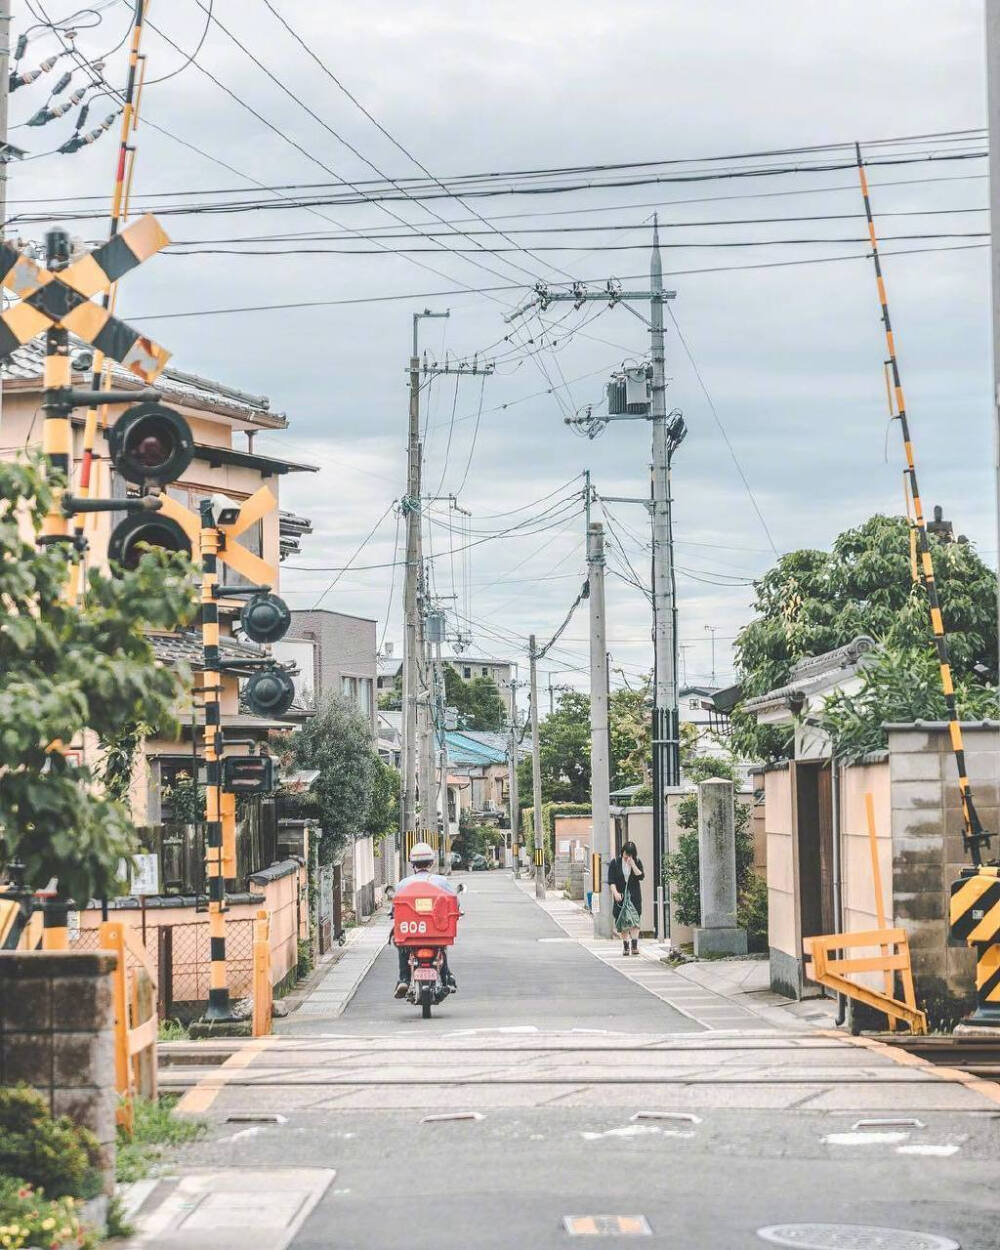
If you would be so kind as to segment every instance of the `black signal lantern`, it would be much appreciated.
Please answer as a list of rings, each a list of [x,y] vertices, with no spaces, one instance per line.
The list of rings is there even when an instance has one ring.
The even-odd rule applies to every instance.
[[[291,708],[295,692],[293,683],[287,673],[277,668],[259,670],[249,678],[243,691],[243,700],[253,714],[264,717],[281,717]]]
[[[127,410],[111,429],[108,436],[111,459],[118,473],[128,481],[137,484],[162,486],[176,480],[192,462],[194,448],[193,438],[187,421],[178,413],[157,403],[142,403]]]
[[[289,610],[284,600],[273,594],[265,592],[261,592],[254,595],[245,602],[240,615],[240,625],[243,632],[252,640],[259,643],[272,643],[281,639],[288,631],[291,621]]]
[[[110,562],[125,571],[135,570],[147,548],[153,548],[192,555],[191,543],[183,528],[171,518],[148,512],[137,512],[129,515],[119,523],[111,533],[108,544],[108,557]]]

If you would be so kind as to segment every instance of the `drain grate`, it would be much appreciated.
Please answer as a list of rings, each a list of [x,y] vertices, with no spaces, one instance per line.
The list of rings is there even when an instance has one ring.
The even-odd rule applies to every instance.
[[[959,1243],[951,1239],[923,1232],[889,1228],[838,1224],[786,1224],[757,1229],[758,1236],[773,1244],[805,1250],[961,1250]]]

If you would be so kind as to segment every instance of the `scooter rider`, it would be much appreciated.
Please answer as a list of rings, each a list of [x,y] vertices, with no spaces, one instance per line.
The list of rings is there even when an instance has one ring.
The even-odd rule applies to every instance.
[[[409,860],[412,870],[411,874],[400,881],[396,888],[397,892],[411,883],[428,881],[453,893],[457,893],[449,880],[444,876],[430,871],[434,866],[436,857],[433,848],[427,842],[416,842],[410,851]],[[401,946],[397,948],[398,956],[399,979],[395,991],[395,998],[401,999],[406,996],[410,983],[410,975],[409,954],[407,948]],[[443,962],[441,973],[444,984],[452,992],[458,988],[449,968],[446,948],[442,948]]]

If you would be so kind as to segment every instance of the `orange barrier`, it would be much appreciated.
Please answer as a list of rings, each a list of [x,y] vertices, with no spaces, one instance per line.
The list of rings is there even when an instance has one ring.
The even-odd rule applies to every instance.
[[[252,1028],[253,1036],[257,1037],[269,1035],[272,1030],[273,989],[271,975],[270,916],[266,910],[262,909],[257,912],[254,925],[253,964],[253,999]]]
[[[141,942],[134,936],[131,927],[119,921],[105,921],[99,926],[100,949],[113,951],[118,957],[113,979],[115,1079],[120,1100],[117,1119],[129,1132],[132,1128],[136,1092],[151,1100],[157,1097],[156,1052],[158,1025],[156,1010],[156,973]],[[131,955],[139,966],[129,973],[127,955]]]
[[[926,1014],[916,1006],[908,938],[904,929],[877,929],[848,934],[823,935],[806,939],[807,974],[812,980],[862,1002],[887,1015],[891,1021],[899,1020],[906,1022],[914,1034],[925,1034],[927,1030]],[[849,973],[883,972],[891,985],[896,972],[900,973],[903,986],[904,1000],[896,999],[891,993],[873,990],[848,980]],[[835,952],[874,947],[881,949],[878,955],[858,957],[836,956]]]

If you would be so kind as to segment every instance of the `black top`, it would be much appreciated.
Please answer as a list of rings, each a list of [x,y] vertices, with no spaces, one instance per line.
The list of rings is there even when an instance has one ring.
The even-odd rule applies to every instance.
[[[636,858],[632,862],[632,869],[626,887],[626,879],[620,855],[608,864],[608,885],[616,887],[623,897],[627,889],[629,897],[637,913],[641,915],[642,907],[641,887],[640,883],[644,876],[644,870],[640,859]]]

